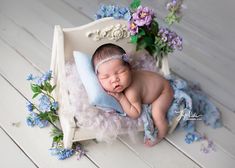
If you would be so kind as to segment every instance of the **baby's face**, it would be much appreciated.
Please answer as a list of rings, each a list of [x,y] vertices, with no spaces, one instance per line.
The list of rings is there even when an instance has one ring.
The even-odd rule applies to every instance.
[[[108,61],[100,65],[98,69],[98,78],[103,88],[107,91],[111,92],[115,92],[120,93],[130,85],[132,80],[131,76],[131,72],[130,68],[126,65],[124,65],[123,61],[118,59],[114,59],[109,61]]]

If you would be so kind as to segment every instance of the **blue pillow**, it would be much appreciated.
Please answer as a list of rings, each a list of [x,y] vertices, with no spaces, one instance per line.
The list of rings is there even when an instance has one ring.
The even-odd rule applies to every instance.
[[[73,54],[77,69],[81,80],[83,84],[88,95],[89,101],[90,104],[97,107],[98,108],[106,110],[110,110],[110,109],[114,110],[121,115],[125,116],[126,115],[118,101],[113,97],[106,93],[99,82],[99,81],[93,69],[91,61],[91,56],[87,55],[84,53],[78,51],[74,51]]]

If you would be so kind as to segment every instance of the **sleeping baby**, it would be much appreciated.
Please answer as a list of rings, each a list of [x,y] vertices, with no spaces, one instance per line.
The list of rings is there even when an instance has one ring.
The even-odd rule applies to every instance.
[[[142,70],[133,70],[129,64],[127,60],[127,56],[125,51],[120,47],[116,45],[109,43],[110,44],[105,44],[97,48],[97,49],[93,55],[92,60],[93,67],[101,85],[107,93],[115,97],[120,104],[126,114],[130,117],[134,119],[140,117],[142,109],[142,104],[147,104],[151,105],[152,115],[154,125],[158,130],[157,136],[155,140],[145,139],[145,145],[152,146],[158,143],[167,135],[168,129],[168,122],[166,116],[168,110],[171,105],[173,98],[173,90],[169,82],[165,78],[158,74],[153,72]]]

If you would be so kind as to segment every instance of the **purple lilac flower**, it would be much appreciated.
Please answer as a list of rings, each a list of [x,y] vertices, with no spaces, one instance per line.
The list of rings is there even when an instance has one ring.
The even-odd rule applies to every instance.
[[[129,21],[128,24],[128,30],[129,30],[131,35],[134,35],[138,33],[138,27],[133,20],[131,21]]]
[[[75,149],[77,157],[77,161],[78,160],[86,153],[85,150],[83,150],[81,146],[78,144]]]
[[[167,28],[160,28],[158,34],[158,35],[161,39],[163,42],[167,43],[167,44],[170,48],[174,50],[175,49],[182,50],[183,46],[181,45],[183,45],[183,41],[181,37],[179,37],[176,33],[172,31]]]
[[[182,2],[183,4],[182,0],[172,0],[166,4],[166,9],[169,11],[175,10],[176,11],[180,9]]]
[[[39,106],[39,110],[42,112],[46,112],[50,111],[50,106],[51,108],[50,104],[50,100],[48,96],[44,95],[42,95],[39,100],[40,102]]]
[[[27,110],[30,112],[32,112],[34,108],[33,104],[32,103],[28,101],[26,104]]]
[[[132,16],[134,21],[136,25],[141,26],[148,25],[146,26],[150,25],[154,16],[154,14],[153,10],[147,7],[144,7],[140,6],[136,9],[138,10],[134,13],[133,14]]]

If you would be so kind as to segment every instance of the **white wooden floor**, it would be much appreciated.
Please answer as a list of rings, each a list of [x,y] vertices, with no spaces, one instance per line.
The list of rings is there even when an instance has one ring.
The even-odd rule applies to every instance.
[[[206,127],[202,123],[198,123],[198,131],[207,134],[209,138],[213,140],[216,146],[216,151],[205,154],[200,151],[201,142],[189,145],[184,142],[184,132],[178,131],[168,137],[158,145],[152,148],[145,148],[142,143],[142,134],[138,136],[136,143],[131,142],[129,138],[122,136],[113,144],[97,143],[93,141],[82,142],[88,154],[79,161],[74,157],[63,161],[59,161],[50,155],[48,150],[51,144],[49,136],[50,129],[28,128],[25,123],[27,112],[25,106],[25,99],[31,97],[29,85],[25,78],[30,73],[37,74],[49,69],[54,24],[58,24],[64,27],[72,27],[86,24],[93,20],[93,15],[101,2],[109,3],[116,1],[99,0],[0,0],[0,87],[1,91],[0,102],[0,127],[0,167],[8,168],[15,167],[26,167],[55,168],[62,167],[71,168],[75,167],[88,168],[98,167],[102,168],[137,167],[141,168],[158,167],[186,167],[231,168],[235,167],[235,91],[234,87],[235,81],[235,50],[234,46],[235,32],[235,14],[234,9],[235,1],[204,0],[190,1],[185,1],[187,8],[184,12],[184,17],[180,25],[174,27],[184,38],[185,46],[183,52],[177,53],[170,57],[170,65],[173,71],[187,79],[200,83],[203,89],[222,111],[224,127],[216,130]],[[160,0],[143,0],[143,4],[156,9],[158,16],[162,17],[165,13],[163,5],[166,1]],[[131,1],[117,0],[118,4],[126,5]]]

